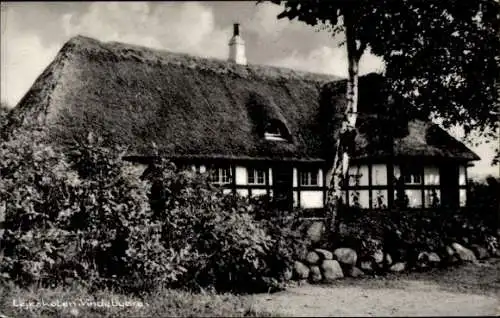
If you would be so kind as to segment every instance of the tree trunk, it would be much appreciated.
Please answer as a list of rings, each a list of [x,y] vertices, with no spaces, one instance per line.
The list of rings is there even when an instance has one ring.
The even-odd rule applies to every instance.
[[[348,76],[346,98],[347,96],[347,105],[344,114],[339,133],[337,137],[336,148],[332,166],[327,174],[327,183],[329,186],[327,192],[326,211],[329,221],[330,232],[333,234],[337,232],[337,218],[342,202],[342,185],[344,180],[347,180],[348,175],[349,159],[348,147],[353,146],[345,144],[347,134],[351,133],[355,128],[357,116],[358,96],[358,66],[360,57],[362,53],[357,51],[354,29],[354,21],[348,15],[344,15],[344,21],[348,62]]]

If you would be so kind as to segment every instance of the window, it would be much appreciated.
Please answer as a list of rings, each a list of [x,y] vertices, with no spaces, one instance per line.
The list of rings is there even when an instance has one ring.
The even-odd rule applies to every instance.
[[[266,174],[264,169],[259,169],[249,168],[248,171],[248,184],[252,184],[263,185],[266,183],[265,180]]]
[[[286,141],[285,136],[283,132],[283,128],[281,123],[277,121],[273,121],[267,125],[265,129],[264,136],[265,139],[267,140],[282,141]]]
[[[405,184],[421,184],[422,182],[422,169],[417,167],[405,167],[403,171],[403,179]]]
[[[210,170],[210,180],[212,183],[219,184],[227,184],[231,183],[232,178],[231,174],[231,170],[230,167],[215,167]]]
[[[438,166],[434,165],[406,165],[401,167],[401,173],[399,173],[399,167],[395,167],[394,174],[396,177],[400,175],[403,182],[396,185],[395,200],[398,200],[405,199],[398,204],[404,204],[411,208],[434,208],[441,205],[440,178],[440,171]],[[404,192],[402,196],[397,192],[398,188]]]
[[[300,174],[300,185],[303,186],[316,186],[319,184],[318,181],[318,170],[313,170],[315,171],[301,171]]]

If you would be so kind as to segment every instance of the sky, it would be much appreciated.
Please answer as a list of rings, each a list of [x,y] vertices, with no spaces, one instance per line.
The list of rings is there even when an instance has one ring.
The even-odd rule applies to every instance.
[[[11,106],[15,106],[31,86],[37,77],[49,64],[66,41],[77,34],[85,35],[104,41],[117,41],[205,57],[228,58],[228,41],[232,34],[232,23],[240,23],[241,34],[246,43],[246,55],[249,63],[287,67],[299,70],[347,76],[347,64],[345,46],[338,47],[343,40],[342,35],[333,37],[329,34],[297,21],[277,20],[276,16],[281,12],[281,7],[267,3],[256,5],[256,1],[194,2],[59,2],[1,2],[1,47],[0,98]],[[499,175],[499,166],[490,167],[493,156],[493,145],[484,143],[478,146],[468,145],[483,159],[470,169],[471,174],[486,174]],[[360,74],[383,71],[384,65],[380,58],[366,52],[360,62]],[[449,132],[460,139],[462,135],[459,128]]]

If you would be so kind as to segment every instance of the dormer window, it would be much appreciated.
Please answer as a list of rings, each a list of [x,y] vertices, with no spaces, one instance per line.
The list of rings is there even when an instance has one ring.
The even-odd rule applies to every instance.
[[[284,130],[283,124],[282,124],[278,121],[272,121],[267,125],[264,133],[264,137],[266,140],[281,141],[287,141],[286,137],[285,139],[286,134]]]

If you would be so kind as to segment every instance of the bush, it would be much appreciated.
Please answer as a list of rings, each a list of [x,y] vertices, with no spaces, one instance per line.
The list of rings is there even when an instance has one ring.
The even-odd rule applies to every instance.
[[[268,201],[250,204],[247,199],[225,194],[212,186],[202,175],[176,169],[175,165],[161,159],[147,174],[147,180],[140,180],[139,176],[128,173],[130,166],[120,158],[124,149],[104,147],[101,140],[90,135],[87,140],[55,151],[34,134],[22,134],[7,142],[2,143],[0,197],[6,204],[4,258],[0,265],[1,274],[21,284],[38,283],[44,285],[68,284],[75,280],[91,288],[109,287],[138,292],[164,286],[239,291],[264,291],[283,288],[284,273],[291,265],[299,250],[304,244],[295,228],[296,218],[280,218],[278,211],[270,220],[260,218],[272,205]]]
[[[70,237],[70,233],[58,226],[60,212],[70,209],[72,205],[71,198],[72,175],[66,174],[67,164],[57,153],[53,148],[42,143],[43,134],[37,130],[31,133],[19,133],[16,138],[1,143],[0,173],[2,177],[0,181],[0,201],[4,204],[5,214],[5,230],[2,242],[2,248],[4,256],[0,263],[1,273],[19,283],[30,284],[44,279],[51,280],[55,278],[64,262],[64,249]]]
[[[77,280],[93,287],[108,285],[116,287],[129,287],[130,281],[140,281],[144,288],[155,286],[159,282],[172,281],[182,269],[169,267],[164,260],[175,256],[171,250],[165,249],[159,238],[160,222],[152,222],[152,213],[149,208],[146,185],[139,180],[125,173],[125,164],[119,157],[119,152],[102,147],[91,137],[86,144],[78,145],[78,156],[75,152],[68,159],[42,142],[42,134],[23,134],[2,144],[2,180],[0,184],[0,196],[6,204],[6,212],[4,246],[4,258],[0,266],[2,273],[20,284],[31,284],[36,282],[45,285],[52,285]]]
[[[264,204],[250,204],[247,199],[231,195],[226,195],[209,184],[202,175],[186,171],[177,174],[168,162],[159,161],[150,176],[150,180],[157,188],[156,195],[151,198],[157,208],[154,215],[163,222],[164,242],[168,248],[177,249],[182,246],[189,246],[189,251],[180,262],[188,269],[178,285],[183,286],[208,288],[212,287],[218,290],[245,291],[265,291],[282,287],[283,273],[290,262],[288,252],[279,248],[283,239],[268,222],[261,220],[256,216],[263,212]]]
[[[423,251],[433,251],[440,252],[444,250],[446,246],[454,242],[469,246],[473,244],[488,246],[490,250],[494,250],[496,242],[495,238],[494,227],[488,225],[468,209],[453,209],[413,210],[364,211],[351,207],[342,217],[340,221],[344,229],[340,235],[340,245],[351,247],[359,251],[359,259],[369,258],[375,250],[382,249],[393,257],[394,261],[407,261],[411,263],[415,263],[419,253]]]

